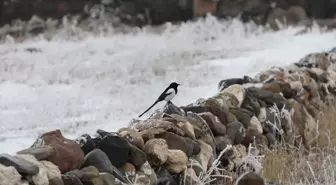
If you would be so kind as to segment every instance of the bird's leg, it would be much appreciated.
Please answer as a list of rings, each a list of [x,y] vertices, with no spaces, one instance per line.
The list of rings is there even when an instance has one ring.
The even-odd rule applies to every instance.
[[[167,103],[168,105],[171,104],[173,105],[173,103],[169,100]]]

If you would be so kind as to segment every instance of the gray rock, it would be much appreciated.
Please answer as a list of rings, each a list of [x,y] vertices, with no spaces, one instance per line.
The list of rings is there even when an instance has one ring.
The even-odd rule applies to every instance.
[[[185,115],[185,114],[184,110],[176,106],[172,103],[167,103],[163,109],[163,113],[168,114],[176,114],[181,116]]]
[[[186,139],[187,145],[187,155],[188,157],[195,156],[200,153],[200,144],[197,142],[187,137],[184,137],[185,141]]]
[[[200,113],[199,116],[200,116],[205,120],[212,132],[215,136],[221,135],[225,135],[226,133],[226,129],[225,125],[224,125],[219,121],[218,117],[214,116],[212,113],[208,112],[203,112],[205,113]]]
[[[11,166],[15,167],[18,172],[22,175],[36,175],[39,171],[39,167],[34,164],[21,158],[15,156],[11,156],[8,154],[0,154],[0,164],[2,164],[5,166]]]
[[[336,47],[334,47],[328,52],[335,53],[336,53]]]
[[[227,125],[227,133],[228,137],[233,143],[234,144],[240,144],[243,140],[245,136],[245,129],[242,123],[238,122],[232,122]]]
[[[28,154],[33,155],[36,159],[40,161],[40,160],[44,160],[48,158],[53,152],[53,148],[51,146],[47,145],[43,146],[41,146],[25,149],[18,152],[16,153],[19,154]]]
[[[117,168],[113,166],[108,157],[102,150],[98,149],[94,149],[86,155],[84,159],[84,164],[83,162],[82,167],[84,167],[93,166],[97,168],[99,172],[105,172],[111,174],[116,177],[122,181],[126,181],[121,173]]]
[[[83,185],[78,176],[74,174],[67,174],[69,173],[66,174],[61,176],[61,177],[63,181],[64,185]]]
[[[90,167],[86,167],[80,170],[82,174],[81,178],[80,179],[84,185],[104,185],[104,183],[101,176],[100,175],[98,169],[93,166],[88,166]]]
[[[192,158],[189,158],[187,165],[187,168],[192,168],[195,172],[197,176],[200,176],[201,173],[205,171],[204,170],[202,166],[199,162],[196,162],[198,161]]]
[[[61,178],[57,177],[53,178],[49,180],[49,185],[64,185],[63,180]]]
[[[104,185],[114,185],[118,184],[116,182],[116,178],[112,175],[108,173],[100,173],[100,175],[102,178]]]
[[[232,143],[232,142],[228,137],[228,135],[224,136],[219,136],[215,137],[216,141],[216,150],[217,152],[221,152],[223,150],[228,146],[226,145],[231,145]]]
[[[131,158],[129,162],[133,164],[135,167],[139,167],[144,164],[147,160],[147,155],[141,150],[135,146],[133,144],[129,143],[131,149],[130,150],[130,158]]]

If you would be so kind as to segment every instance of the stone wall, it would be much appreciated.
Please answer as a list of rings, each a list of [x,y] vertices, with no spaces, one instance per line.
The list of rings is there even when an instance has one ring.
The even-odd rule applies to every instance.
[[[178,107],[173,104],[168,104],[161,110],[156,110],[147,120],[132,119],[127,127],[121,128],[116,132],[103,131],[98,129],[96,137],[84,133],[74,141],[64,138],[60,130],[51,131],[41,135],[30,148],[17,152],[17,155],[0,154],[0,183],[8,185],[29,184],[43,185],[47,184],[58,185],[88,185],[139,184],[143,185],[162,184],[187,184],[191,185],[216,184],[226,185],[234,183],[236,178],[246,182],[251,178],[266,184],[259,174],[262,168],[260,160],[264,148],[272,149],[277,145],[303,146],[308,150],[316,145],[318,133],[316,129],[320,113],[326,105],[334,105],[336,92],[336,74],[335,70],[336,54],[334,49],[329,52],[311,53],[292,65],[281,67],[274,67],[266,71],[261,72],[253,78],[248,76],[220,81],[218,85],[219,93],[207,99],[200,99],[189,105]]]

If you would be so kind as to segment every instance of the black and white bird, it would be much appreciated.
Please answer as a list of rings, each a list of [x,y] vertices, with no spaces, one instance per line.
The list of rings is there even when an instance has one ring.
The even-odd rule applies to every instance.
[[[152,106],[151,106],[145,111],[140,115],[138,116],[140,117],[148,111],[153,107],[159,102],[162,101],[166,101],[167,103],[171,103],[171,101],[175,96],[177,94],[178,90],[177,87],[181,84],[175,83],[177,82],[172,82],[164,91],[158,98],[154,103]]]

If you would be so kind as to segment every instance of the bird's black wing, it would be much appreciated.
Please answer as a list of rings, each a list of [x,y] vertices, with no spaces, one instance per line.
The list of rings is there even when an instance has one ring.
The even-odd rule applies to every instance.
[[[160,95],[158,99],[159,101],[163,101],[164,100],[166,96],[171,95],[169,94],[173,93],[174,89],[169,87],[167,87],[164,92]]]

